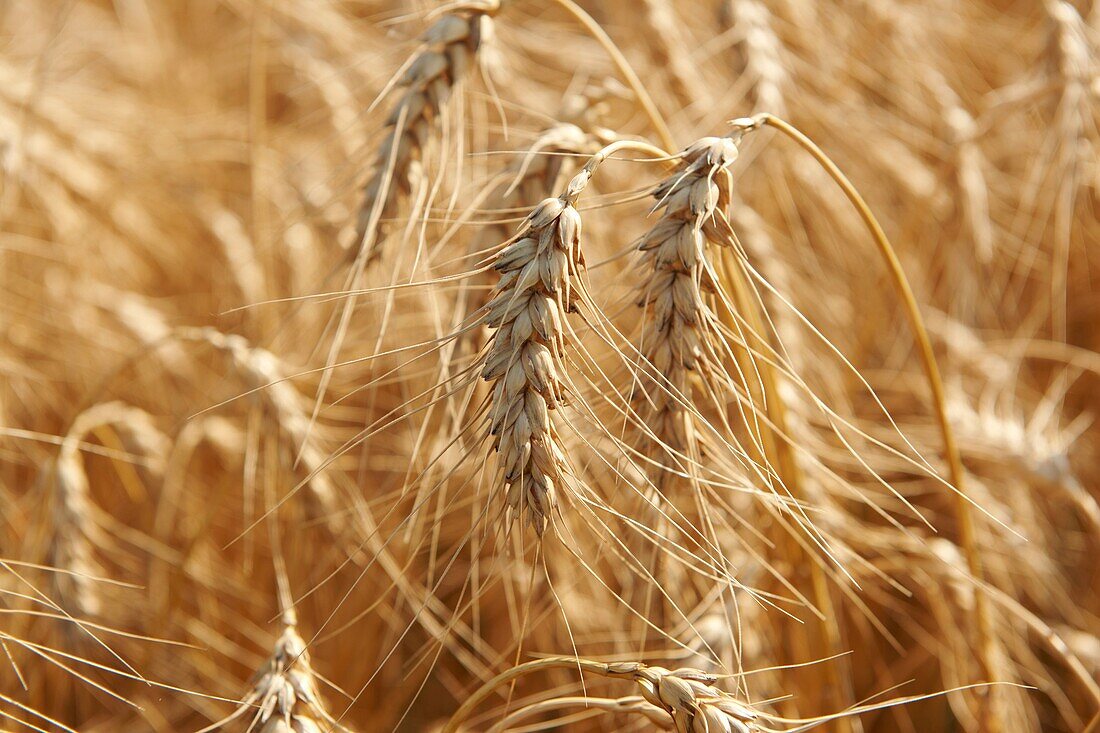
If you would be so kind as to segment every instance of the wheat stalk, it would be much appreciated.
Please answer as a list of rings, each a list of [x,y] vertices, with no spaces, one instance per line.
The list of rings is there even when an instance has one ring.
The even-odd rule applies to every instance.
[[[766,125],[780,131],[814,157],[841,189],[864,223],[887,267],[915,340],[937,417],[953,493],[955,516],[958,523],[959,541],[965,555],[969,572],[977,584],[984,581],[983,561],[971,505],[965,489],[966,475],[954,430],[947,412],[947,399],[938,363],[916,299],[895,251],[881,226],[860,194],[834,162],[806,135],[788,123],[765,112],[749,120],[733,122],[748,131]],[[975,596],[975,633],[978,656],[984,675],[989,679],[995,679],[1000,657],[999,646],[984,589],[979,589]],[[982,722],[994,731],[1004,730],[1000,708],[987,697],[980,704]]]

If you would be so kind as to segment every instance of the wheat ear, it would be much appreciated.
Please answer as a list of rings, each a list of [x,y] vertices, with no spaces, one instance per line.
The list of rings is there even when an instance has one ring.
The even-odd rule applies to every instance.
[[[61,444],[54,470],[56,501],[54,508],[54,524],[56,531],[49,553],[49,564],[67,572],[53,573],[58,591],[69,612],[78,618],[95,618],[104,609],[94,577],[103,574],[94,556],[95,545],[102,544],[89,484],[81,453],[84,438],[93,431],[106,426],[114,426],[124,429],[140,452],[151,460],[150,466],[158,471],[162,470],[169,442],[156,426],[150,415],[143,410],[120,402],[107,402],[97,404],[80,413],[73,421]]]
[[[632,662],[604,663],[590,660],[564,657],[550,657],[522,664],[507,670],[485,684],[462,704],[443,728],[441,733],[457,733],[460,723],[497,688],[528,673],[549,669],[568,669],[582,671],[608,678],[629,680],[637,684],[644,700],[668,714],[677,733],[751,733],[758,730],[757,721],[762,717],[728,693],[714,686],[719,676],[688,668],[674,670]],[[649,710],[638,710],[648,716]]]
[[[785,90],[790,81],[782,55],[783,46],[772,25],[770,12],[765,4],[759,0],[727,0],[722,9],[727,20],[739,33],[738,39],[741,67],[752,81],[753,102],[757,109],[780,114],[785,114]]]
[[[422,36],[424,47],[413,59],[397,83],[405,90],[394,106],[386,123],[389,131],[374,155],[371,177],[366,185],[357,223],[357,245],[364,249],[367,259],[376,258],[380,253],[378,242],[386,230],[382,220],[395,217],[400,204],[413,190],[423,175],[421,161],[456,86],[465,78],[483,44],[492,32],[492,17],[500,8],[500,0],[478,0],[463,3],[437,20]]]
[[[452,630],[437,618],[446,612],[441,603],[425,588],[408,577],[405,570],[391,554],[385,538],[370,512],[362,506],[349,491],[341,491],[328,470],[332,461],[310,440],[309,421],[301,406],[301,396],[288,381],[279,359],[269,351],[251,344],[241,336],[225,334],[212,328],[179,328],[175,333],[176,337],[183,340],[204,342],[228,354],[255,391],[263,391],[269,400],[278,422],[290,440],[299,446],[301,464],[308,478],[306,485],[315,504],[311,511],[323,521],[335,537],[349,543],[345,547],[354,558],[368,554],[374,557],[402,592],[424,606],[424,612],[417,615],[417,621],[432,636],[443,642]],[[476,674],[482,674],[481,662],[475,656],[463,650],[456,653],[462,663]],[[365,542],[357,546],[350,543],[349,530],[357,530]]]
[[[649,48],[658,67],[664,69],[670,89],[680,106],[685,107],[710,99],[710,94],[698,66],[687,51],[690,47],[683,37],[683,24],[676,16],[674,5],[667,0],[642,0],[639,4],[653,33],[649,40]]]
[[[347,509],[341,501],[336,487],[327,474],[328,461],[322,451],[310,440],[309,419],[302,407],[300,394],[287,380],[279,359],[268,350],[256,346],[240,335],[226,334],[212,328],[180,328],[175,333],[181,339],[204,342],[229,355],[233,363],[253,389],[262,390],[275,414],[277,421],[291,441],[299,447],[301,464],[309,477],[307,485],[318,506],[318,512],[336,534],[341,534],[346,528],[343,521]]]
[[[549,413],[560,405],[566,392],[560,377],[565,339],[562,322],[573,306],[572,280],[584,265],[579,246],[581,217],[573,205],[580,190],[571,183],[567,195],[542,201],[523,223],[518,234],[500,254],[494,267],[503,275],[487,307],[486,325],[496,329],[481,376],[495,383],[490,411],[490,429],[508,487],[506,499],[509,514],[522,517],[542,535],[554,504],[556,491],[568,469]]]
[[[495,330],[485,358],[481,377],[494,384],[489,410],[490,431],[506,485],[506,510],[508,522],[521,517],[541,537],[555,504],[556,493],[569,472],[551,415],[566,399],[564,375],[565,321],[580,297],[574,284],[585,266],[580,246],[581,218],[575,206],[597,167],[619,149],[634,148],[663,158],[667,154],[644,143],[623,140],[612,143],[593,156],[557,198],[547,198],[535,207],[496,258],[495,269],[502,275],[486,308],[483,323]]]
[[[251,712],[252,718],[249,730],[258,729],[259,733],[319,733],[323,731],[346,730],[326,710],[321,699],[305,642],[296,629],[297,617],[293,610],[286,610],[283,615],[284,628],[264,666],[256,674],[251,688],[235,712],[224,719],[199,731],[203,733],[220,729],[226,724]]]
[[[738,156],[737,142],[729,137],[708,137],[698,141],[684,151],[679,164],[654,190],[653,195],[662,214],[656,223],[642,238],[638,246],[648,273],[638,305],[645,308],[648,316],[640,351],[667,386],[657,389],[642,389],[651,407],[648,423],[660,440],[676,450],[683,448],[686,442],[684,395],[690,395],[689,375],[695,371],[708,371],[706,364],[714,350],[703,347],[709,338],[707,325],[714,317],[704,300],[703,290],[714,289],[707,272],[707,246],[714,241],[725,243],[729,237],[713,235],[715,228],[726,224],[723,212],[728,208],[731,192],[731,180],[727,171]]]

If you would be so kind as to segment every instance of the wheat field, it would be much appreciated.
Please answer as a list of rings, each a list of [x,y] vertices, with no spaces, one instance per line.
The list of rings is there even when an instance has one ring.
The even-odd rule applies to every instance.
[[[1100,3],[1075,0],[7,0],[0,16],[0,731],[330,733],[674,730],[679,733],[1100,731],[1100,63]]]

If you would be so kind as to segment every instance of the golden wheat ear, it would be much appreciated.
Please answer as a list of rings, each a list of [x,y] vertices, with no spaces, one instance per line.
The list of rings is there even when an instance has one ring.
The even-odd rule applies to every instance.
[[[456,88],[474,66],[479,51],[492,34],[492,17],[499,9],[500,3],[494,0],[463,3],[440,17],[422,36],[423,48],[410,62],[397,84],[404,89],[385,123],[389,131],[375,153],[370,179],[366,185],[358,216],[356,244],[351,251],[352,256],[364,256],[371,261],[380,255],[380,239],[386,234],[384,220],[396,218],[400,205],[423,179],[422,160],[425,150],[430,144]]]
[[[559,197],[545,199],[527,216],[515,235],[496,258],[495,269],[502,275],[485,310],[484,323],[495,331],[484,359],[482,378],[494,384],[489,410],[490,430],[494,450],[499,451],[509,518],[521,518],[542,536],[569,470],[551,415],[566,399],[565,378],[566,319],[576,308],[583,289],[578,280],[585,265],[580,243],[582,221],[575,202],[591,181],[595,169],[615,151],[630,147],[663,157],[665,152],[635,141],[617,141],[600,150],[570,182]]]
[[[641,394],[647,396],[645,420],[659,444],[678,452],[686,448],[688,429],[686,423],[691,391],[690,375],[714,371],[706,362],[722,351],[713,342],[717,335],[710,325],[717,319],[704,299],[704,291],[713,287],[707,274],[708,247],[714,242],[713,230],[726,221],[724,211],[730,199],[730,181],[725,173],[739,155],[735,139],[727,137],[704,138],[685,150],[677,167],[652,191],[662,215],[639,243],[646,275],[637,304],[645,309],[646,323],[639,349],[651,368],[643,371]]]
[[[758,724],[769,719],[714,685],[720,677],[696,669],[686,668],[671,670],[638,662],[616,662],[606,663],[585,659],[562,657],[550,657],[522,664],[504,672],[488,682],[466,700],[444,727],[441,733],[457,733],[462,722],[496,689],[526,674],[553,669],[566,669],[611,679],[628,680],[639,686],[642,699],[649,705],[640,705],[634,700],[601,706],[611,712],[627,712],[643,715],[661,727],[683,733],[748,733],[771,730]]]
[[[489,417],[493,446],[499,453],[507,491],[506,502],[510,516],[520,517],[542,535],[555,502],[555,494],[568,470],[550,415],[563,402],[564,388],[559,373],[564,367],[565,337],[562,322],[573,305],[570,282],[582,265],[579,246],[581,219],[569,196],[543,200],[527,218],[514,239],[499,255],[495,266],[502,276],[488,305],[484,323],[495,330],[481,376],[494,384]]]
[[[275,643],[270,656],[254,678],[250,689],[236,710],[224,719],[202,729],[198,733],[220,730],[228,723],[242,718],[249,720],[248,730],[260,733],[320,733],[324,731],[349,731],[329,714],[320,695],[315,674],[312,669],[306,643],[297,630],[297,617],[292,609],[283,613],[283,631]]]
[[[169,442],[148,413],[134,406],[115,401],[96,404],[78,414],[64,438],[54,465],[54,536],[50,545],[47,562],[64,571],[52,574],[63,606],[76,618],[92,620],[107,611],[95,578],[104,574],[96,557],[96,548],[105,545],[107,538],[97,518],[98,509],[94,503],[82,455],[83,442],[90,433],[107,428],[121,432],[158,474],[162,472]]]

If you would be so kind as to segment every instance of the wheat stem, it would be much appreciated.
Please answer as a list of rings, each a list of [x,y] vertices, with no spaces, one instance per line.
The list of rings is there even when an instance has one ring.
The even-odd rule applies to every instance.
[[[582,8],[571,0],[555,0],[560,6],[574,16],[605,50],[637,98],[664,147],[670,150],[676,149],[676,144],[662,116],[652,98],[626,58],[603,28]]]

